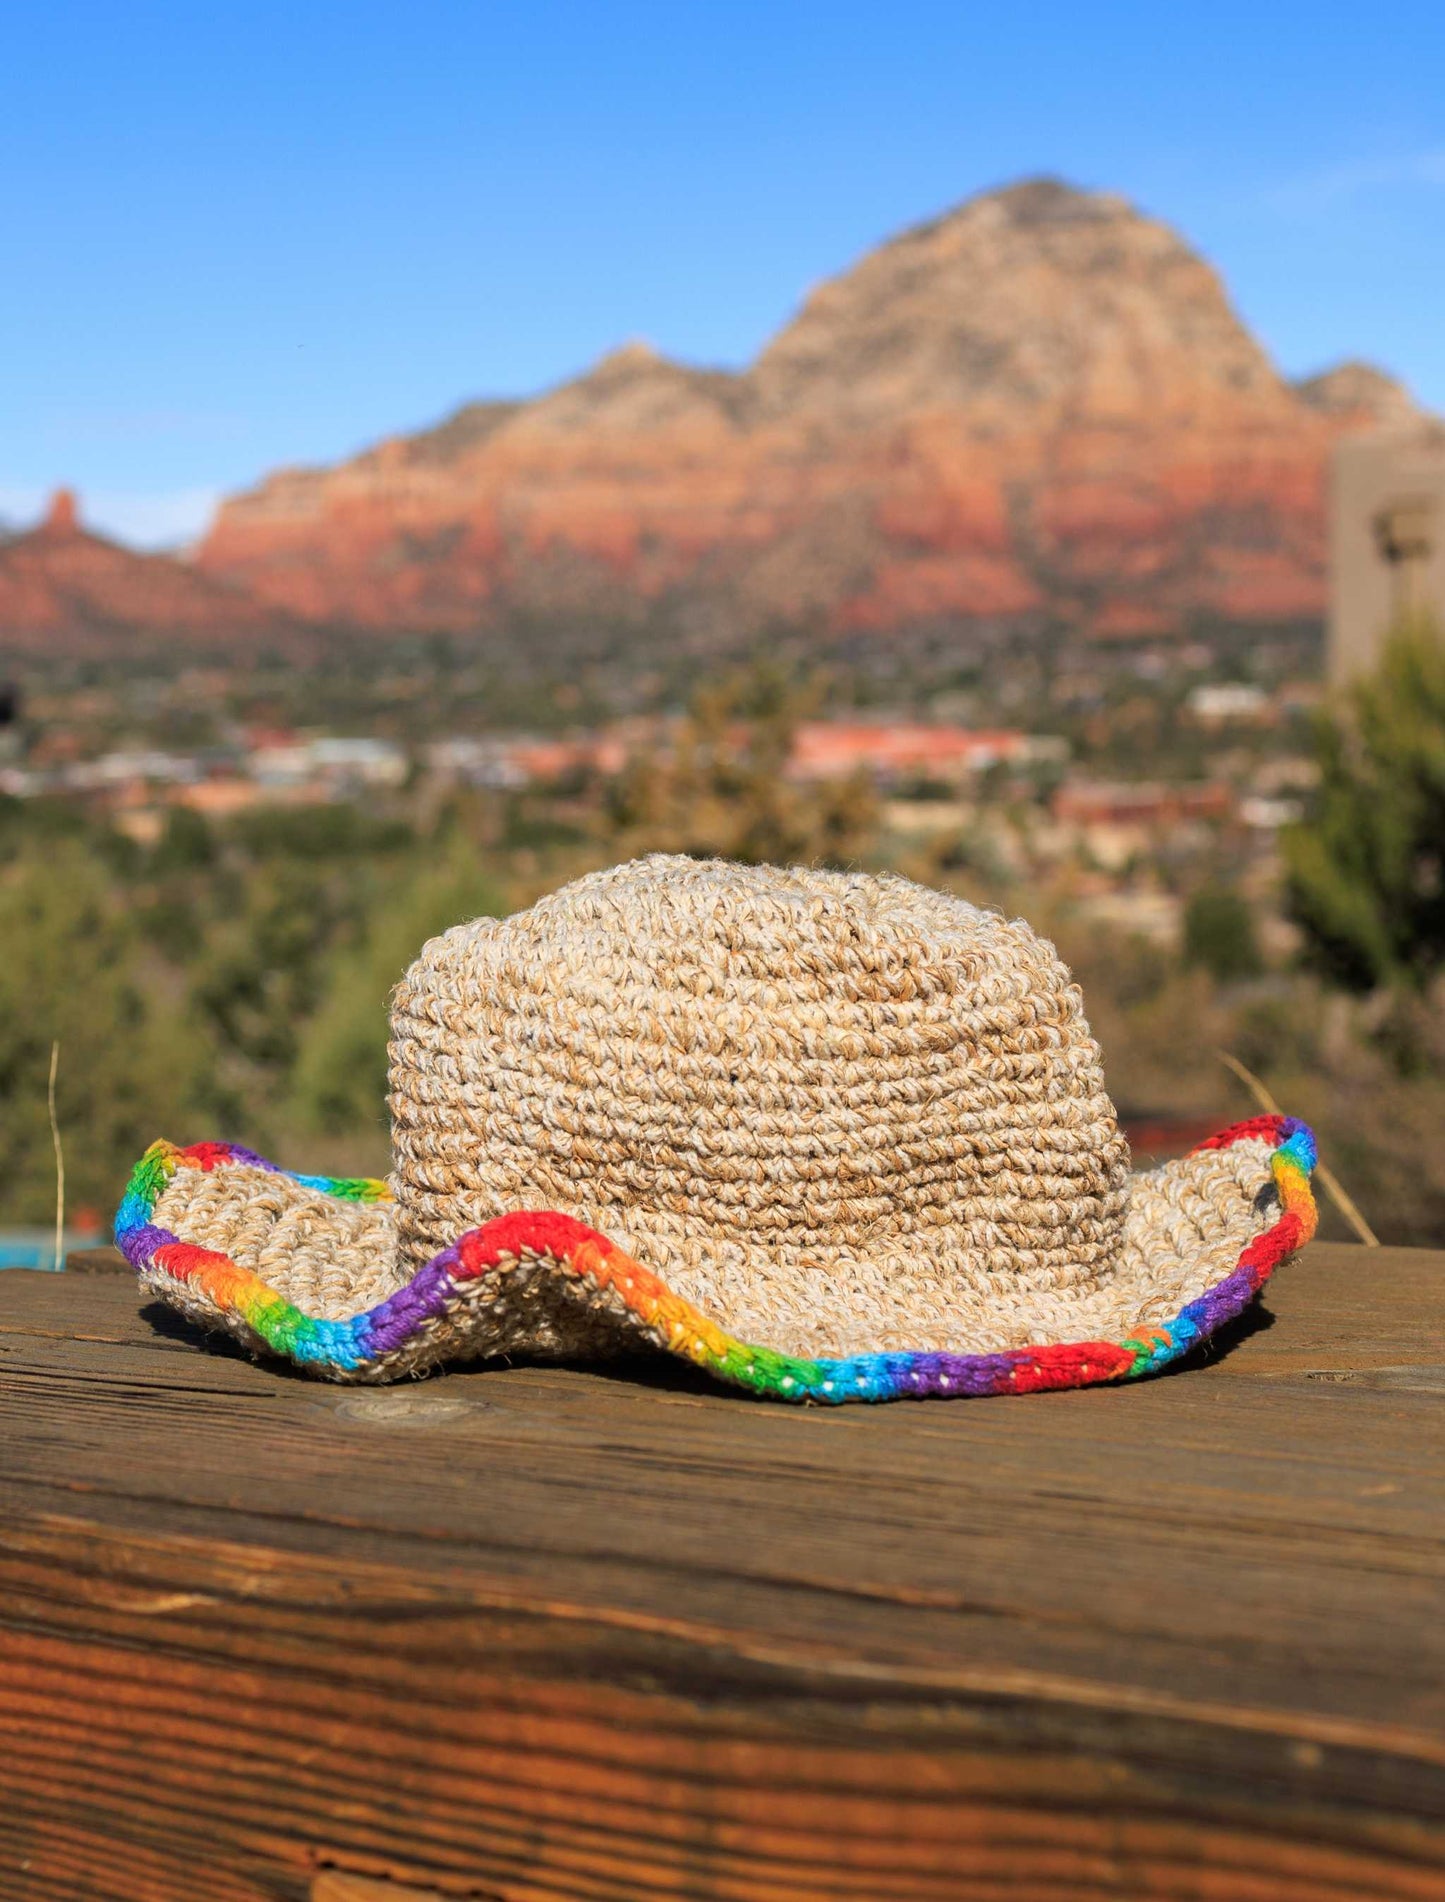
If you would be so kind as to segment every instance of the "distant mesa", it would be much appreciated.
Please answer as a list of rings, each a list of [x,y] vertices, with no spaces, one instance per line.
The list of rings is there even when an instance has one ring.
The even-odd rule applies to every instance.
[[[0,646],[9,651],[84,654],[130,653],[147,641],[184,642],[199,649],[271,647],[298,650],[314,645],[314,634],[268,604],[261,603],[226,581],[167,556],[137,553],[82,528],[74,490],[57,488],[39,525],[0,543]]]
[[[784,622],[866,639],[916,627],[1060,628],[1108,639],[1220,622],[1244,626],[1319,619],[1325,600],[1325,470],[1338,439],[1418,414],[1404,387],[1368,364],[1349,362],[1295,384],[1286,379],[1239,318],[1217,273],[1175,231],[1116,196],[1039,178],[980,195],[885,242],[815,290],[751,365],[740,371],[683,365],[636,341],[534,400],[473,402],[418,434],[394,436],[336,467],[281,470],[223,504],[192,565],[169,564],[188,586],[220,587],[236,612],[380,633],[468,633],[580,621],[687,625],[720,642]],[[34,536],[0,548],[0,634],[16,624],[4,572]],[[42,543],[96,545],[53,512]]]

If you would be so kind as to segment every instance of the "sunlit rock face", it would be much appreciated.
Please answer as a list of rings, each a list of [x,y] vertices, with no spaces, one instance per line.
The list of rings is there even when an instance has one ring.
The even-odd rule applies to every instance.
[[[721,624],[744,628],[803,618],[824,629],[892,629],[937,619],[1048,617],[1099,635],[1179,626],[1193,614],[1259,622],[1319,614],[1324,593],[1324,476],[1331,444],[1342,431],[1372,426],[1410,400],[1381,373],[1352,364],[1296,387],[1285,381],[1237,317],[1215,272],[1174,233],[1120,199],[1041,179],[984,195],[893,239],[817,290],[747,371],[693,369],[630,343],[580,378],[527,403],[474,403],[430,431],[390,440],[337,468],[282,471],[224,505],[199,555],[202,568],[297,616],[378,629],[471,630],[514,614],[641,613],[661,603],[712,605]]]
[[[65,487],[55,492],[38,527],[0,541],[0,649],[10,652],[127,656],[149,642],[212,652],[251,651],[261,647],[306,651],[313,637],[288,616],[222,577],[208,575],[186,562],[161,554],[142,554],[86,530],[76,493]]]

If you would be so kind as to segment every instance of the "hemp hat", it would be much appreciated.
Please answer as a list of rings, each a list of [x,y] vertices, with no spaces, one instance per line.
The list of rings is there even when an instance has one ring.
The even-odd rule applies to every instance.
[[[389,1183],[294,1175],[233,1144],[153,1145],[136,1169],[117,1219],[117,1241],[149,1288],[192,1318],[331,1380],[384,1382],[450,1361],[517,1353],[567,1359],[653,1345],[759,1395],[826,1402],[1018,1392],[1132,1378],[1171,1362],[1243,1309],[1277,1265],[1312,1236],[1314,1141],[1303,1123],[1276,1115],[1239,1124],[1153,1172],[1134,1175],[1078,992],[1053,947],[1024,924],[895,877],[653,857],[579,879],[514,917],[464,923],[428,943],[393,995],[389,1052],[394,1164]]]

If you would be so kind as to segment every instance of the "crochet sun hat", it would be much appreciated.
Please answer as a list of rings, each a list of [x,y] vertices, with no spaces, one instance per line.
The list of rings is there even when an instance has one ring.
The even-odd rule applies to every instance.
[[[759,1395],[822,1402],[1017,1392],[1133,1378],[1171,1362],[1243,1310],[1275,1267],[1313,1234],[1311,1132],[1291,1117],[1256,1117],[1154,1171],[1134,1175],[1078,992],[1051,945],[1025,925],[900,878],[652,857],[578,880],[512,918],[465,923],[428,943],[393,995],[389,1051],[394,1164],[389,1182],[297,1176],[236,1145],[155,1143],[137,1167],[117,1219],[117,1241],[148,1287],[190,1317],[332,1380],[383,1382],[457,1360],[517,1353],[576,1359],[651,1344]]]

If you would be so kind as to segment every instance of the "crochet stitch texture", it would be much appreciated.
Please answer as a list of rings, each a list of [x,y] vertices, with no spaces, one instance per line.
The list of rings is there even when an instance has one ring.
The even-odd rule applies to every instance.
[[[139,1166],[116,1225],[119,1242],[151,1286],[191,1314],[335,1379],[390,1379],[454,1358],[519,1351],[575,1357],[646,1342],[685,1355],[721,1378],[773,1397],[832,1401],[1015,1391],[1132,1377],[1171,1360],[1242,1309],[1275,1266],[1313,1233],[1313,1141],[1303,1124],[1276,1116],[1241,1124],[1161,1170],[1133,1177],[1079,995],[1051,947],[1027,927],[900,879],[653,858],[581,880],[510,920],[477,920],[430,942],[397,990],[392,1013],[391,1098],[396,1163],[390,1185],[292,1176],[231,1145],[154,1146]]]

